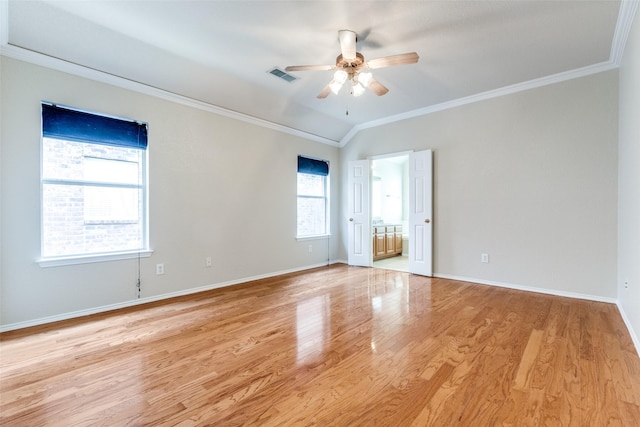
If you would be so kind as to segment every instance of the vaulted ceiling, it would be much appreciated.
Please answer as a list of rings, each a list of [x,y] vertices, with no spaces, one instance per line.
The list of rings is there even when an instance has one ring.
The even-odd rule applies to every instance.
[[[605,70],[617,66],[626,37],[630,0],[518,1],[198,1],[172,0],[124,1],[111,0],[35,1],[10,0],[2,5],[2,54],[20,56],[20,52],[52,58],[115,76],[292,130],[327,143],[342,144],[358,129],[426,112],[482,96]],[[350,29],[358,34],[357,50],[368,59],[415,51],[420,56],[419,63],[372,70],[376,79],[390,89],[388,94],[380,97],[369,91],[356,98],[344,91],[321,100],[315,97],[332,78],[333,71],[291,72],[298,79],[290,83],[269,73],[272,68],[303,64],[335,64],[339,51],[338,30]]]

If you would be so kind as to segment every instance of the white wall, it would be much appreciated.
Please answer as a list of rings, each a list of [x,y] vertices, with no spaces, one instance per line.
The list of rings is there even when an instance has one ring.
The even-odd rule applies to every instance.
[[[610,299],[616,298],[617,200],[618,77],[615,70],[463,106],[362,131],[341,151],[341,167],[344,171],[348,161],[401,151],[434,149],[434,274]],[[346,232],[342,226],[341,257],[346,258]],[[490,253],[490,264],[480,263],[480,253]],[[342,218],[346,203],[342,196]]]
[[[2,192],[0,200],[1,241],[0,327],[134,300],[137,263],[133,260],[41,269],[34,261],[40,256],[39,194],[40,104],[41,99],[145,121],[150,123],[150,218],[152,258],[142,259],[142,297],[151,297],[323,263],[327,258],[327,241],[299,242],[295,240],[295,169],[297,153],[331,160],[332,234],[329,257],[346,259],[345,199],[340,175],[348,160],[415,149],[434,149],[434,272],[438,274],[613,299],[618,293],[636,330],[640,329],[638,310],[640,276],[636,261],[640,252],[637,223],[638,213],[638,83],[637,22],[621,70],[620,107],[620,229],[618,233],[618,71],[612,71],[535,89],[362,131],[342,150],[189,107],[14,60],[1,56],[0,165]],[[629,291],[616,290],[617,266],[621,270],[617,282],[621,286],[623,273],[631,279]],[[166,275],[155,276],[155,263],[165,263]],[[491,254],[490,264],[480,264],[480,252]],[[204,268],[204,257],[213,256],[214,268]]]
[[[93,111],[149,122],[150,244],[154,255],[141,261],[142,294],[145,298],[325,263],[328,257],[334,259],[338,244],[335,238],[328,256],[328,240],[296,241],[296,182],[297,154],[330,160],[332,167],[331,173],[332,217],[338,217],[339,149],[190,107],[11,59],[1,57],[1,166],[2,188],[1,205],[2,237],[1,306],[0,327],[131,301],[136,297],[137,260],[128,260],[59,267],[41,268],[35,261],[40,255],[40,101],[45,100]],[[155,263],[165,263],[165,275],[155,276]],[[213,268],[205,268],[204,261],[207,256],[213,257]],[[338,234],[334,223],[333,236]]]
[[[640,12],[636,12],[635,20],[626,45],[620,71],[619,95],[620,99],[619,119],[619,206],[618,251],[619,255],[618,270],[618,298],[634,336],[636,348],[640,351],[640,271],[640,17]]]
[[[372,174],[381,178],[381,185],[382,189],[381,194],[382,214],[382,219],[385,223],[392,224],[402,224],[404,218],[403,213],[403,197],[404,193],[403,188],[404,169],[402,164],[385,159],[379,159],[372,162]]]

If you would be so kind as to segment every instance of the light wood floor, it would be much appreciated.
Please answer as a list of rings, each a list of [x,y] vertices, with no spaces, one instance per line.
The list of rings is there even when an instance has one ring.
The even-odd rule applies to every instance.
[[[0,334],[1,426],[160,425],[208,425],[463,426],[638,426],[640,422],[640,361],[615,305],[543,295],[442,279],[431,279],[400,272],[335,265],[118,311]]]
[[[386,258],[378,260],[373,262],[373,267],[382,269],[409,272],[408,263],[408,256],[396,256],[394,257]]]

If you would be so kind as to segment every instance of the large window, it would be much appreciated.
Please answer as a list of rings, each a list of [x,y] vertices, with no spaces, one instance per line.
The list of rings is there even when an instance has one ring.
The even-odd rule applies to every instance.
[[[307,237],[324,235],[328,234],[329,221],[328,218],[328,183],[329,165],[327,161],[298,156],[297,191],[297,237]]]
[[[42,198],[42,259],[84,257],[94,255],[120,254],[148,250],[147,225],[147,126],[137,122],[99,115],[48,104],[42,104],[42,168],[41,172]]]

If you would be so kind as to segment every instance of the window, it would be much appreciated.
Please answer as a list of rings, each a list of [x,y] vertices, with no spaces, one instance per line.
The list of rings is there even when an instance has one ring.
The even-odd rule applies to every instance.
[[[148,250],[147,225],[147,125],[132,121],[99,115],[48,104],[42,104],[42,137],[41,203],[42,209],[42,261],[54,258],[73,258],[100,255],[118,254]]]
[[[328,187],[327,182],[329,170],[329,164],[327,161],[312,159],[298,155],[297,192],[297,236],[302,237],[319,236],[328,234],[329,221],[328,220]]]

